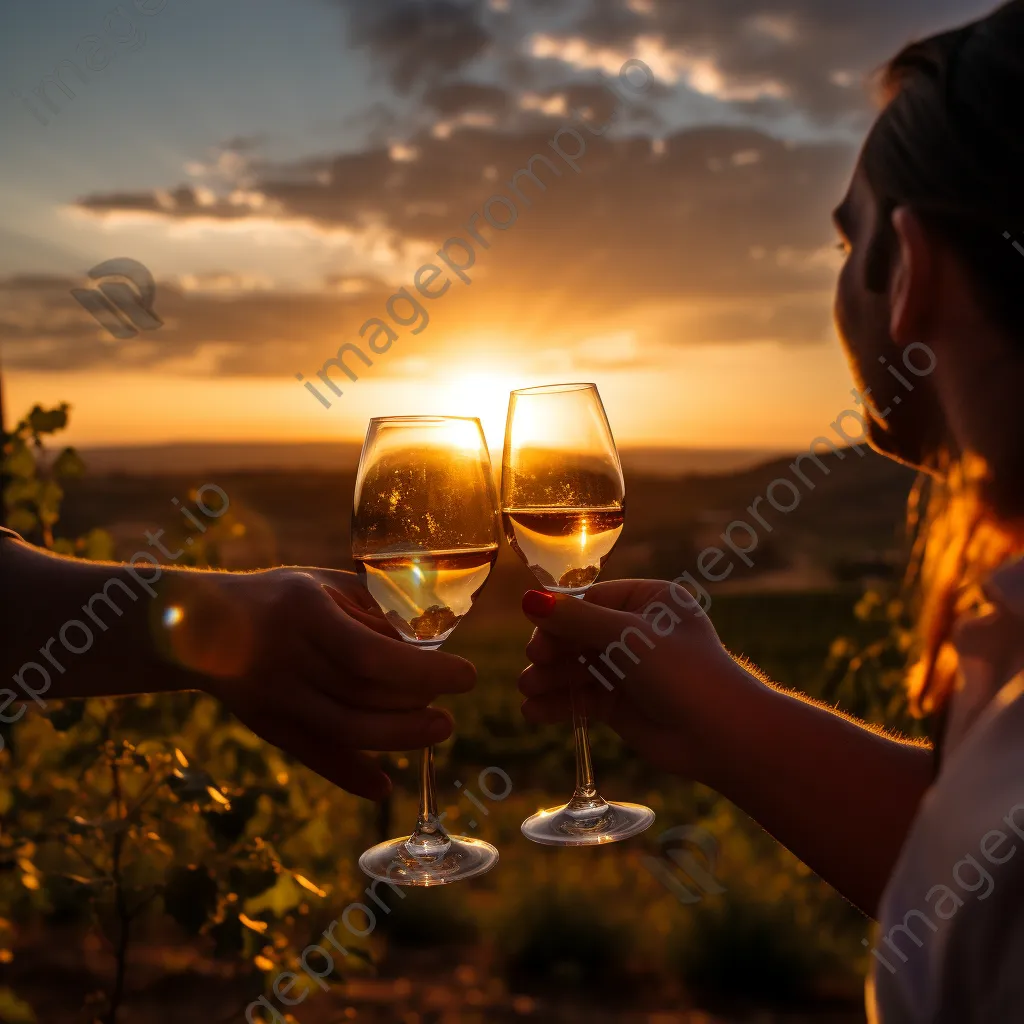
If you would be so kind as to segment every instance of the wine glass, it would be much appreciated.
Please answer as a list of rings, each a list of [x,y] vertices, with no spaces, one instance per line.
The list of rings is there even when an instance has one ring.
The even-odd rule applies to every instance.
[[[582,598],[598,576],[624,527],[625,487],[617,450],[597,388],[592,384],[568,384],[525,389],[511,392],[503,453],[501,507],[506,538],[546,591]],[[595,786],[586,718],[577,693],[571,688],[576,759],[576,788],[566,805],[539,811],[522,823],[523,834],[537,843],[562,846],[594,845],[625,839],[646,830],[654,820],[653,810],[638,804],[604,801]]]
[[[357,469],[352,526],[353,558],[368,590],[396,631],[406,642],[427,650],[437,650],[466,614],[488,578],[499,549],[500,531],[491,463],[481,425],[478,419],[431,416],[374,418],[370,423]],[[432,748],[422,751],[418,821],[412,835],[379,844],[363,853],[358,866],[371,877],[400,885],[426,886],[449,883],[483,874],[496,864],[499,851],[483,841],[447,834],[437,816]]]

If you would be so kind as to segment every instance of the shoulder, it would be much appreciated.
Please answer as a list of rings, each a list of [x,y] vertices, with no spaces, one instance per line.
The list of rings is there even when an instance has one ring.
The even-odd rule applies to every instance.
[[[988,1017],[985,1006],[1014,997],[1018,1007],[1024,998],[1024,907],[1024,673],[999,692],[946,763],[922,803],[883,898],[873,968],[879,1008],[895,1007],[883,1020],[960,1024],[1010,1020],[1012,1016]]]

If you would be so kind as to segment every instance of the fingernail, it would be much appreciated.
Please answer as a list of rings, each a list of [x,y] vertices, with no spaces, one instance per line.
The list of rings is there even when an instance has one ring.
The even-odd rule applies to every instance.
[[[522,608],[525,614],[538,618],[544,618],[550,615],[554,609],[556,601],[554,595],[546,592],[531,590],[525,593],[522,600]]]

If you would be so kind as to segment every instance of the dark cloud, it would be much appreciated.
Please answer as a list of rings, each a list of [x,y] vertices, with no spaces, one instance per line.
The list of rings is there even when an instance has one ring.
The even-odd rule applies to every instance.
[[[158,281],[154,307],[165,326],[124,341],[115,341],[70,294],[71,289],[95,284],[87,279],[52,276],[46,279],[19,277],[0,279],[5,298],[0,307],[0,337],[6,368],[61,370],[92,368],[147,369],[170,365],[195,372],[261,376],[291,374],[315,355],[322,362],[321,348],[340,344],[342,331],[378,313],[392,291],[379,281],[357,279],[358,295],[339,295],[340,278],[330,282],[333,287],[311,292],[265,291],[206,292],[185,290],[173,282]],[[232,277],[229,273],[205,276],[210,280]]]
[[[470,239],[469,220],[488,246],[476,243],[471,286],[454,278],[449,293],[429,305],[432,333],[447,339],[486,330],[512,333],[534,350],[612,331],[637,330],[648,345],[764,340],[798,344],[821,342],[827,335],[835,271],[830,211],[844,191],[855,150],[841,143],[788,143],[751,129],[711,128],[676,132],[654,148],[648,138],[580,135],[587,147],[575,173],[550,145],[555,127],[541,131],[456,130],[443,139],[425,131],[408,142],[416,159],[395,161],[384,148],[296,162],[252,186],[266,200],[261,208],[238,211],[227,199],[175,189],[173,206],[149,193],[85,197],[80,206],[95,213],[145,209],[171,221],[213,216],[272,216],[328,231],[343,228],[357,234],[369,224],[401,254],[415,246],[434,253],[452,235]],[[381,312],[392,290],[378,281],[334,277],[314,296],[262,292],[223,296],[167,293],[166,328],[153,336],[163,348],[154,360],[216,344],[220,372],[293,372],[298,367],[321,364],[340,335],[356,340],[359,324]],[[505,232],[490,225],[479,213],[494,195],[514,203],[515,224]],[[538,154],[533,166],[543,185],[521,174],[514,189],[510,182]],[[496,199],[489,212],[500,223],[513,214]],[[564,148],[571,153],[576,140],[565,135]]]
[[[864,121],[870,106],[865,80],[909,40],[986,13],[993,5],[987,0],[789,0],[581,0],[575,3],[513,2],[500,14],[482,0],[458,3],[453,0],[385,0],[369,4],[359,0],[337,0],[348,12],[353,40],[368,47],[402,93],[447,80],[485,53],[494,58],[502,87],[525,89],[553,87],[551,61],[529,58],[531,40],[543,36],[591,49],[612,51],[625,57],[642,56],[648,46],[656,45],[678,65],[695,67],[697,91],[706,91],[709,71],[722,81],[724,99],[753,116],[779,116],[798,110],[825,124],[852,117]],[[773,87],[766,96],[757,95],[757,88],[767,83]]]
[[[454,0],[338,0],[348,13],[351,38],[356,45],[368,47],[384,68],[398,91],[405,93],[421,82],[432,82],[459,69],[482,54],[492,38],[481,22],[483,4],[477,0],[458,2]]]
[[[993,6],[988,0],[869,0],[857,3],[841,0],[657,0],[630,5],[624,0],[601,0],[587,4],[576,24],[564,34],[594,44],[630,51],[641,37],[657,37],[668,50],[710,59],[726,81],[739,88],[767,81],[779,83],[787,94],[785,108],[801,110],[823,120],[864,110],[868,107],[864,80],[909,41],[985,13]],[[762,112],[772,106],[759,100],[756,107]]]
[[[425,104],[442,114],[450,116],[468,112],[482,112],[500,115],[505,113],[509,105],[509,97],[505,90],[497,87],[469,82],[456,81],[431,87],[424,95]]]
[[[400,257],[478,232],[468,284],[455,278],[443,298],[420,300],[431,324],[420,334],[402,327],[394,352],[409,356],[440,352],[453,361],[480,336],[514,339],[509,359],[610,336],[636,336],[637,352],[607,365],[646,365],[663,346],[772,340],[788,344],[818,343],[828,336],[836,259],[829,213],[844,192],[856,151],[829,129],[816,141],[788,141],[756,127],[735,127],[737,112],[755,124],[796,110],[830,128],[868,114],[860,79],[911,37],[963,20],[980,9],[975,0],[686,0],[599,0],[573,4],[512,0],[506,13],[480,0],[330,0],[348,11],[353,44],[366,47],[396,90],[415,99],[392,105],[375,100],[365,113],[363,148],[272,162],[259,158],[260,136],[234,138],[195,173],[209,183],[81,196],[78,209],[95,216],[144,214],[170,222],[272,220],[327,232],[368,233]],[[40,369],[110,366],[245,375],[313,374],[343,341],[360,341],[359,326],[384,312],[396,287],[371,274],[345,271],[301,291],[259,290],[225,272],[183,282],[159,281],[155,308],[165,326],[124,342],[114,342],[68,293],[94,283],[39,274],[0,279],[0,338],[7,366]],[[551,147],[552,137],[573,110],[585,110],[593,128],[611,117],[617,101],[597,82],[593,54],[624,58],[640,51],[642,39],[695,86],[720,99],[702,109],[731,117],[730,126],[666,128],[663,84],[620,112],[619,124],[600,138],[581,128],[577,174]],[[529,56],[542,33],[554,47],[547,60]],[[516,220],[505,232],[482,217],[490,199],[492,217]],[[749,99],[765,81],[778,84],[778,94]],[[533,158],[539,182],[519,174]],[[397,372],[390,356],[373,373]]]

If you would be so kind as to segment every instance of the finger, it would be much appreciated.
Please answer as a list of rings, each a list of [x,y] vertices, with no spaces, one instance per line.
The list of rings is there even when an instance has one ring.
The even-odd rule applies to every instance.
[[[294,757],[322,777],[355,795],[378,801],[383,799],[392,791],[391,780],[374,759],[361,751],[340,749],[332,737],[323,734],[318,727],[311,730],[302,726],[288,714],[247,716],[246,724],[266,740]]]
[[[587,592],[584,599],[586,603],[598,605],[613,610],[639,612],[653,600],[664,600],[670,591],[683,589],[667,581],[644,579],[629,579],[608,581],[594,585]]]
[[[383,635],[398,639],[398,635],[374,601],[372,608],[366,608],[355,602],[353,598],[327,584],[322,584],[323,588],[339,608],[351,617],[366,626]]]
[[[419,696],[427,702],[439,694],[468,692],[476,683],[476,669],[465,659],[437,651],[427,651],[380,633],[347,615],[329,598],[301,617],[303,631],[317,649],[340,668],[346,667],[371,685],[387,686],[391,692]]]
[[[366,753],[354,750],[337,753],[333,773],[335,777],[323,776],[352,794],[376,801],[382,800],[388,796],[392,789],[391,779],[380,767],[377,761]]]
[[[295,700],[289,701],[282,714],[300,728],[329,736],[336,748],[366,751],[415,751],[448,738],[452,735],[453,722],[450,714],[439,708],[425,708],[414,711],[370,711],[350,707],[310,686],[302,686]]]
[[[306,726],[329,731],[337,746],[376,751],[413,750],[442,742],[451,735],[453,726],[451,715],[443,709],[421,708],[410,710],[384,710],[353,707],[323,692],[322,688],[306,685],[297,700],[288,703],[289,715]]]
[[[522,603],[524,614],[539,630],[555,640],[557,645],[579,651],[602,650],[613,644],[625,642],[625,637],[638,632],[647,639],[648,646],[654,646],[650,628],[639,614],[610,608],[585,600],[581,601],[569,596],[530,591],[524,595]],[[642,639],[636,637],[636,642],[643,643]]]
[[[305,574],[311,577],[326,588],[328,587],[340,594],[351,603],[370,611],[375,609],[376,605],[359,576],[355,573],[349,571],[311,567],[294,567],[291,571]]]
[[[370,711],[339,706],[337,718],[337,735],[339,741],[364,750],[379,751],[412,751],[440,743],[452,736],[453,718],[445,709],[433,708],[410,711]]]
[[[563,660],[565,654],[564,649],[552,638],[539,629],[534,629],[532,636],[526,647],[526,653],[531,663],[542,666]]]
[[[347,571],[305,567],[295,567],[292,571],[312,578],[323,588],[340,608],[366,625],[385,635],[398,637],[394,630],[384,617],[383,613],[358,576],[354,573]]]
[[[369,684],[386,685],[399,692],[421,696],[426,703],[438,694],[467,692],[475,685],[476,673],[474,666],[463,658],[435,651],[427,651],[380,632],[344,611],[322,585],[313,589],[301,588],[294,592],[296,599],[288,605],[292,620],[313,646],[337,666],[362,677]],[[307,572],[299,578],[311,578]]]
[[[353,708],[374,711],[399,711],[422,710],[431,703],[431,695],[401,692],[388,687],[372,684],[333,662],[307,638],[298,638],[299,651],[296,660],[297,672],[300,668],[303,674],[302,678],[330,699]]]
[[[518,682],[518,687],[523,696],[531,696],[566,691],[573,685],[586,687],[597,681],[576,661],[561,659],[546,666],[531,665],[521,672]]]

